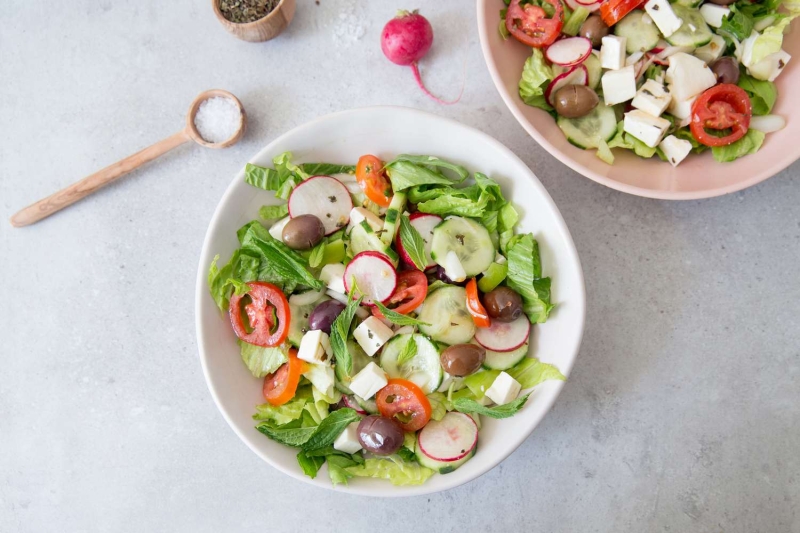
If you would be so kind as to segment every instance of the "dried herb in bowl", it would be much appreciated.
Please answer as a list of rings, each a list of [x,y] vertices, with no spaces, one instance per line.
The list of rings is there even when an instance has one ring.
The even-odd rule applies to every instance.
[[[224,17],[228,20],[234,23],[247,23],[254,22],[266,16],[274,10],[280,2],[280,0],[220,0],[219,7]]]

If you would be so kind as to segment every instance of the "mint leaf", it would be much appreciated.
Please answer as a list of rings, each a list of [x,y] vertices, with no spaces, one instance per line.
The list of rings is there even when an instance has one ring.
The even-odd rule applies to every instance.
[[[315,268],[319,267],[322,263],[324,257],[325,249],[326,245],[324,240],[318,243],[311,251],[309,258],[309,263],[310,267]]]
[[[411,225],[408,216],[400,216],[399,236],[404,249],[418,270],[424,271],[428,263],[424,247],[424,242],[422,237],[418,231]]]
[[[355,165],[349,165],[325,163],[304,163],[298,166],[310,176],[324,175],[329,176],[335,174],[355,174]]]
[[[288,204],[279,205],[263,206],[259,209],[259,215],[261,218],[266,220],[282,218],[288,216]]]
[[[531,393],[528,393],[510,402],[505,404],[492,407],[486,407],[473,400],[466,398],[461,398],[454,400],[453,405],[455,410],[464,413],[475,413],[497,419],[507,418],[512,416],[518,412],[524,405]]]
[[[325,457],[309,457],[302,449],[297,456],[298,463],[305,474],[311,478],[315,478],[320,468],[325,462]]]
[[[398,355],[396,363],[398,367],[401,366],[410,360],[416,355],[417,351],[417,345],[414,339],[413,335],[410,335],[408,340]]]
[[[353,318],[363,298],[358,298],[358,300],[350,300],[346,307],[334,321],[331,327],[331,333],[330,337],[331,347],[334,353],[336,364],[342,370],[344,377],[350,378],[352,370],[352,357],[348,349],[346,344]],[[355,286],[355,284],[351,290],[351,298]]]
[[[404,326],[418,326],[422,325],[426,326],[430,326],[430,324],[408,316],[398,313],[388,308],[381,303],[376,301],[375,304],[387,320],[397,325]]]
[[[354,410],[349,408],[344,408],[335,411],[322,421],[311,436],[307,440],[301,444],[303,450],[308,451],[326,447],[331,445],[334,441],[350,423],[357,421],[361,419],[360,415]]]
[[[276,427],[270,423],[266,422],[256,426],[257,430],[271,439],[283,444],[294,447],[299,447],[309,440],[316,430],[318,426],[306,427],[285,427],[293,424]]]
[[[263,226],[256,222],[255,224],[250,224],[242,237],[242,250],[261,259],[259,267],[258,277],[259,281],[266,281],[279,286],[288,294],[298,285],[302,285],[318,290],[325,286],[308,270],[309,265],[299,254],[281,242],[273,238]]]

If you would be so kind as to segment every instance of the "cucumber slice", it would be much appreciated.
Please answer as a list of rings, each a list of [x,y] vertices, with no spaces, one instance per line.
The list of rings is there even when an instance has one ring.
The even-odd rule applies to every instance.
[[[661,37],[659,30],[650,17],[644,18],[646,14],[643,10],[636,9],[632,11],[621,20],[614,27],[614,31],[615,35],[626,38],[626,50],[628,54],[632,54],[636,52],[645,52],[655,48]]]
[[[602,72],[601,62],[599,58],[599,52],[593,51],[591,55],[584,61],[583,65],[586,67],[588,75],[588,86],[593,89],[596,89],[599,85],[601,80]]]
[[[354,398],[359,407],[365,411],[369,414],[377,414],[379,413],[375,399],[366,400],[354,394]]]
[[[474,337],[476,328],[466,306],[466,290],[460,286],[448,285],[437,290],[427,297],[418,313],[418,319],[431,325],[421,325],[419,329],[423,333],[430,336],[433,340],[447,344],[454,344],[465,343]]]
[[[375,251],[380,252],[388,257],[395,267],[399,264],[399,257],[396,251],[390,246],[384,244],[378,236],[372,229],[366,221],[362,221],[361,223],[353,227],[350,233],[350,251],[353,256],[365,251]]]
[[[679,5],[672,5],[675,15],[682,19],[683,23],[681,27],[674,33],[666,39],[668,43],[674,46],[688,46],[694,48],[699,48],[709,43],[714,35],[699,10]]]
[[[478,281],[478,287],[481,292],[488,293],[497,287],[507,277],[508,267],[507,263],[500,263],[494,262],[487,270]]]
[[[431,469],[441,474],[447,474],[454,471],[473,457],[477,449],[477,446],[468,454],[465,457],[455,461],[448,462],[438,461],[426,456],[420,450],[418,444],[415,451],[415,455],[420,465]]]
[[[289,325],[288,340],[295,348],[299,348],[300,342],[304,334],[308,331],[309,319],[311,313],[318,304],[331,298],[324,296],[317,301],[313,303],[305,305],[295,305],[290,300],[289,305],[291,319]]]
[[[482,367],[492,370],[507,370],[513,367],[521,361],[527,356],[530,344],[526,343],[522,346],[509,352],[498,352],[486,349],[486,356]],[[471,342],[478,344],[475,340]]]
[[[601,102],[588,114],[580,118],[572,119],[559,116],[557,120],[558,125],[565,135],[570,143],[580,148],[586,149],[597,148],[601,143],[609,141],[617,132],[617,120],[613,107],[605,105]]]
[[[390,378],[400,378],[409,380],[416,384],[427,394],[434,392],[438,389],[443,379],[443,370],[440,363],[440,353],[436,346],[428,337],[418,334],[401,334],[394,337],[384,346],[380,356],[380,365]],[[406,344],[413,337],[417,347],[417,352],[411,359],[399,364],[397,359]]]
[[[431,258],[442,267],[448,252],[453,251],[459,259],[467,277],[473,277],[486,270],[492,263],[496,255],[496,251],[488,230],[481,224],[470,219],[451,215],[434,229],[431,246]]]
[[[357,342],[351,339],[347,341],[347,347],[352,359],[352,372],[349,378],[345,376],[339,365],[334,365],[335,383],[335,388],[344,394],[353,395],[354,393],[349,389],[349,385],[353,377],[371,362],[372,360],[364,351]],[[356,397],[356,401],[360,404],[358,397]],[[292,322],[294,321],[294,316]]]
[[[389,246],[393,241],[399,225],[399,217],[405,207],[407,195],[402,192],[396,192],[393,196],[385,216],[383,231],[380,238],[385,245]]]

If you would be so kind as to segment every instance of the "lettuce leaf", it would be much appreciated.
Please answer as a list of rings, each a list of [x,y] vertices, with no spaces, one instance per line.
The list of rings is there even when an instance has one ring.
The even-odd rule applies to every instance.
[[[528,105],[541,108],[547,111],[553,111],[553,109],[547,102],[544,96],[545,91],[551,80],[555,77],[552,68],[545,62],[543,52],[538,48],[533,48],[531,57],[527,59],[524,65],[521,79],[519,83],[519,94],[521,99]]]
[[[262,206],[259,210],[259,215],[262,219],[269,220],[282,218],[288,216],[288,204],[283,204],[279,205]]]
[[[286,200],[294,187],[303,180],[308,178],[310,175],[297,165],[292,163],[292,156],[291,152],[285,152],[273,158],[273,164],[275,168],[270,168],[262,167],[248,163],[245,168],[245,181],[249,184],[255,187],[270,191],[275,191],[275,196],[281,199]]]
[[[301,395],[298,391],[298,395],[287,403],[280,406],[274,406],[268,403],[256,406],[256,412],[253,416],[253,419],[259,421],[267,421],[279,426],[284,425],[301,418],[304,407],[308,400],[307,395]]]
[[[749,64],[754,65],[761,61],[771,54],[779,52],[782,47],[784,31],[789,25],[793,17],[786,17],[779,20],[774,24],[766,28],[761,35],[756,38],[752,46],[752,53]]]
[[[366,459],[364,465],[353,466],[346,468],[347,472],[353,476],[386,479],[396,486],[415,485],[423,484],[428,478],[434,474],[433,470],[423,467],[416,463],[404,461],[398,457],[394,456],[386,458],[374,458]]]
[[[446,406],[446,397],[443,393],[437,392],[433,392],[427,396],[432,409],[431,414],[431,419],[438,421],[444,417],[447,411]]]
[[[263,347],[247,343],[239,340],[242,360],[255,378],[262,378],[276,371],[282,365],[288,361],[288,352],[289,348],[286,344],[276,347]]]
[[[751,76],[744,73],[741,73],[738,83],[739,87],[746,91],[751,101],[753,115],[765,115],[770,113],[777,99],[777,90],[776,85],[772,82],[764,80],[758,80]]]
[[[507,249],[508,270],[507,279],[508,286],[520,294],[523,300],[524,311],[532,323],[544,323],[554,306],[550,301],[550,278],[542,278],[542,270],[538,244],[531,234],[515,235],[509,242]]]
[[[566,379],[560,371],[554,366],[550,364],[544,363],[535,358],[526,357],[512,368],[507,371],[508,374],[520,383],[523,389],[532,388],[541,383],[548,380],[553,380],[566,381]]]
[[[715,160],[719,162],[731,162],[738,158],[757,152],[763,144],[765,137],[765,133],[751,129],[742,138],[729,145],[720,147],[713,147],[712,152]]]

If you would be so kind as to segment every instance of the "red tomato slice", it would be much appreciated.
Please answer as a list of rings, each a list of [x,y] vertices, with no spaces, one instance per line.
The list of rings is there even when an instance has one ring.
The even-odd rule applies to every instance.
[[[644,0],[606,0],[600,7],[600,15],[605,24],[610,27],[618,22],[632,11],[644,3]]]
[[[417,270],[402,271],[398,275],[397,287],[392,295],[386,303],[387,307],[400,314],[407,314],[418,308],[423,302],[427,294],[427,279],[424,273]],[[372,307],[372,312],[376,317],[383,318],[383,315],[377,307]]]
[[[482,328],[487,328],[491,326],[491,320],[486,311],[479,298],[477,283],[476,279],[472,278],[466,285],[467,303],[468,310],[476,326]]]
[[[432,409],[429,401],[425,394],[417,385],[410,381],[402,379],[390,379],[387,385],[378,392],[376,398],[377,407],[382,416],[395,419],[404,431],[414,432],[420,429],[426,425],[430,419]]]
[[[266,347],[278,346],[284,342],[288,335],[290,320],[290,311],[288,301],[282,291],[273,284],[262,282],[248,282],[249,290],[245,295],[233,294],[230,299],[229,313],[232,326],[237,336],[242,340],[248,343]],[[241,302],[244,296],[250,296],[251,302],[244,307],[252,330],[248,332],[241,313]],[[275,317],[279,323],[275,326]]]
[[[709,89],[700,95],[692,106],[692,116],[690,126],[692,134],[698,142],[711,147],[728,145],[743,137],[748,131],[752,110],[750,99],[746,92],[738,86],[731,84],[719,84]],[[725,131],[729,129],[732,133],[722,136],[711,135],[707,130]]]
[[[302,373],[306,371],[307,364],[296,357],[297,351],[292,348],[289,352],[289,361],[281,366],[273,373],[266,376],[264,380],[263,389],[263,395],[266,401],[272,405],[277,406],[285,404],[295,396],[296,392]]]
[[[360,157],[356,167],[356,179],[365,194],[370,200],[383,207],[389,207],[393,195],[391,185],[383,170],[384,164],[380,159],[372,155],[365,155]]]
[[[560,0],[543,0],[555,7],[555,12],[552,18],[548,18],[543,8],[532,4],[520,5],[520,0],[513,0],[507,9],[505,21],[506,27],[510,34],[520,42],[528,46],[539,48],[550,45],[559,37],[563,24],[563,7]]]

